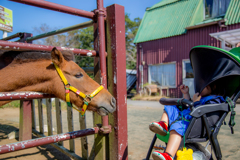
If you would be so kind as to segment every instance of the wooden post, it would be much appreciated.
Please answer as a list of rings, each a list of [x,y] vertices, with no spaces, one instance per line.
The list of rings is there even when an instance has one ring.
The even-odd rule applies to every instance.
[[[87,137],[81,137],[81,142],[82,154],[82,158],[87,159],[88,159],[88,146]],[[80,126],[80,130],[86,129],[86,116],[81,116],[81,113],[79,113],[79,120]]]
[[[51,98],[47,98],[46,101],[47,116],[47,122],[48,126],[47,124],[48,130],[48,136],[53,135],[52,127],[53,129],[52,120],[52,107]]]
[[[57,130],[57,134],[63,133],[62,126],[62,120],[61,107],[61,103],[59,99],[57,98],[55,98],[55,102],[56,112],[56,118]],[[63,146],[63,142],[61,141],[57,143],[61,146]]]
[[[109,135],[109,147],[110,151],[109,152],[110,156],[109,159],[114,160],[128,160],[128,143],[127,138],[128,140],[127,127],[127,102],[126,97],[127,99],[126,74],[126,62],[125,39],[125,20],[124,7],[116,4],[106,7],[107,13],[106,27],[107,39],[107,49],[108,57],[107,55],[108,75],[108,89],[112,95],[116,98],[116,104],[117,108],[115,112],[109,115],[109,123],[112,127],[112,131]]]
[[[32,111],[32,129],[36,129],[36,125],[35,112],[35,101],[34,100],[30,100],[32,101],[31,107]]]
[[[27,100],[25,101],[20,101],[20,117],[19,124],[20,122],[19,127],[19,141],[22,141],[32,139],[32,110],[31,106],[32,104],[32,100]]]
[[[68,128],[69,133],[70,132],[74,131],[73,122],[73,112],[72,114],[73,110],[72,107],[67,107],[67,114]],[[70,151],[75,152],[75,146],[74,139],[70,139],[72,140],[69,140]]]
[[[44,134],[44,126],[43,115],[42,100],[43,99],[38,99],[38,111],[39,123],[39,127],[40,133]]]

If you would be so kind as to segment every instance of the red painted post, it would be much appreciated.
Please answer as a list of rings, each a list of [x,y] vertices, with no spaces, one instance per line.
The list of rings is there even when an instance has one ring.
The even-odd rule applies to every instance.
[[[104,10],[103,4],[103,0],[97,0],[98,23],[99,37],[99,50],[100,62],[101,78],[101,82],[105,89],[107,89],[107,75],[106,63],[105,50],[106,52],[105,43],[105,15],[106,17]],[[108,123],[108,116],[103,116],[102,119],[103,127],[107,129],[109,128]]]
[[[22,141],[32,139],[32,111],[31,107],[32,103],[32,100],[24,100],[26,101],[21,101],[20,108],[20,112],[19,129],[19,141]]]
[[[19,139],[20,141],[32,139],[32,113],[32,100],[25,100],[22,102],[21,100],[20,109],[20,113],[19,130]],[[20,39],[19,41],[22,42],[26,42],[26,38],[28,37],[32,37],[32,34],[30,33],[24,33]],[[31,43],[33,42],[28,42]],[[33,116],[35,116],[34,114]]]
[[[128,140],[127,127],[127,104],[126,100],[127,96],[126,89],[127,89],[126,84],[126,62],[125,39],[125,20],[124,7],[116,4],[107,7],[107,24],[106,28],[107,36],[107,49],[108,57],[107,55],[108,66],[112,66],[108,68],[108,89],[113,95],[116,99],[117,108],[115,112],[109,115],[109,122],[112,127],[112,131],[109,135],[109,147],[110,151],[109,152],[110,156],[109,159],[114,160],[128,160],[128,143],[127,138]]]
[[[104,18],[105,16],[103,4],[103,0],[97,0],[98,23],[99,39],[99,50],[100,62],[101,78],[102,85],[107,89],[107,85],[106,68],[106,59],[105,54],[104,54],[106,50],[105,45],[105,22]]]

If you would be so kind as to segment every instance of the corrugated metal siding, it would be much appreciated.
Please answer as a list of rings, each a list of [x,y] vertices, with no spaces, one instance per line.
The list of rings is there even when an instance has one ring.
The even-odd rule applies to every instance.
[[[189,52],[192,47],[199,45],[208,45],[217,47],[221,48],[221,43],[214,38],[209,36],[209,33],[213,33],[223,31],[240,28],[240,24],[235,24],[221,29],[218,25],[214,25],[196,29],[190,30],[186,34],[178,36],[151,41],[140,43],[138,45],[137,63],[137,67],[139,66],[141,58],[140,57],[140,51],[139,47],[141,44],[143,51],[143,59],[146,63],[144,67],[144,83],[148,83],[148,65],[153,64],[165,63],[170,62],[176,61],[176,73],[177,71],[176,80],[176,85],[177,83],[176,89],[170,89],[170,97],[182,97],[180,90],[178,89],[182,82],[182,59],[189,59]],[[141,81],[141,75],[138,68],[137,76],[138,78],[137,89]]]
[[[137,79],[136,74],[136,70],[127,70],[126,77],[127,75],[126,79],[127,83],[127,92],[131,87],[132,89],[132,87],[135,83]]]
[[[146,11],[143,19],[141,23],[138,31],[133,43],[137,43],[164,38],[179,35],[186,33],[186,27],[203,21],[203,5],[202,1],[196,0],[186,0],[182,1],[179,1],[166,5],[154,9],[150,9]]]
[[[224,18],[227,19],[226,23],[224,24],[228,25],[235,24],[240,22],[240,0],[231,0],[231,2],[230,3],[227,11]]]

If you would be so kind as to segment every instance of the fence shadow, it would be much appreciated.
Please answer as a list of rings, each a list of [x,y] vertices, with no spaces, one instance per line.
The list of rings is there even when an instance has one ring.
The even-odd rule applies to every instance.
[[[32,147],[36,149],[33,150],[29,149],[27,149],[29,153],[23,153],[23,150],[18,151],[14,152],[7,153],[2,155],[0,155],[0,159],[4,159],[5,160],[19,158],[24,159],[28,159],[28,156],[36,155],[37,156],[42,156],[46,157],[42,159],[44,159],[53,160],[51,159],[66,160],[71,160],[71,158],[67,156],[52,146],[50,145],[45,145],[37,147]],[[20,130],[19,129],[12,125],[9,125],[0,123],[0,139],[1,145],[8,144],[9,142],[12,143],[18,141],[18,137],[14,139],[8,139],[8,134],[14,131]],[[35,136],[34,136],[31,138],[39,138]]]

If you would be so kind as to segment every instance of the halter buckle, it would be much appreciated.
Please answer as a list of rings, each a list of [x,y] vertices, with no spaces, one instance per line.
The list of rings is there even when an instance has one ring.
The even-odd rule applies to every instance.
[[[92,97],[90,95],[86,95],[86,96],[83,100],[85,103],[86,101],[88,105],[92,100]]]
[[[65,89],[69,89],[71,85],[72,84],[68,83],[65,85],[64,84],[65,88]]]

